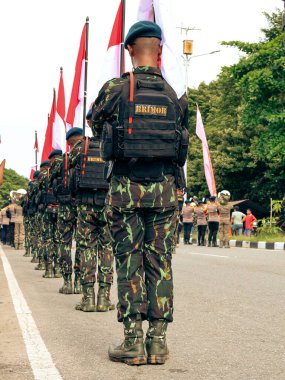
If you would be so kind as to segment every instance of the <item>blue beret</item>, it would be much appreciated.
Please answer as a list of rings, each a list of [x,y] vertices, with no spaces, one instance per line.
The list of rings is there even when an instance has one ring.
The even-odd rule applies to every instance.
[[[39,176],[40,172],[40,170],[39,172],[38,170],[34,172],[33,177],[33,178],[37,178]]]
[[[92,106],[88,111],[86,116],[86,120],[91,120],[92,114]]]
[[[134,41],[136,38],[143,37],[153,37],[157,38],[161,40],[162,38],[162,32],[160,27],[156,23],[148,21],[140,21],[131,26],[131,27],[128,32],[124,42],[124,46],[126,50],[127,49],[127,45],[131,45]]]
[[[185,203],[187,204],[192,202],[190,200],[186,200]]]
[[[67,141],[70,137],[79,135],[83,135],[83,130],[82,128],[74,127],[75,128],[71,128],[66,134],[66,139]]]
[[[40,164],[40,168],[47,166],[50,167],[50,163],[47,159],[46,161],[44,161]]]
[[[50,159],[56,155],[60,155],[61,157],[62,153],[62,150],[56,149],[57,150],[53,150],[49,155],[48,158]]]
[[[209,200],[211,201],[215,201],[216,199],[216,197],[214,196],[210,196]]]

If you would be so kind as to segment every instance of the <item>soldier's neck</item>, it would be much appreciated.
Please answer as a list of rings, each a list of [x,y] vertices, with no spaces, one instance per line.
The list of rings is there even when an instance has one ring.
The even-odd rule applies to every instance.
[[[157,67],[157,57],[151,57],[147,56],[149,57],[140,57],[133,61],[133,65],[135,69],[136,68],[140,66]]]

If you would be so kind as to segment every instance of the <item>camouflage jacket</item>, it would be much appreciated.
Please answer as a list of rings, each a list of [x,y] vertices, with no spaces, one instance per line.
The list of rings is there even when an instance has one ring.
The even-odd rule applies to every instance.
[[[162,182],[140,183],[131,181],[127,176],[112,176],[109,193],[106,202],[111,205],[118,207],[136,208],[145,207],[177,207],[177,197],[174,177],[167,174]],[[119,106],[123,87],[128,79],[127,77],[113,79],[107,82],[100,91],[98,96],[93,105],[92,118],[92,131],[95,136],[101,133],[104,122],[107,121],[111,124],[119,123]],[[135,69],[133,73],[146,73],[146,79],[155,79],[161,77],[161,71],[157,68],[143,66]],[[185,94],[179,101],[181,108],[184,113],[183,120],[180,120],[181,124],[186,126],[187,118],[187,98]]]

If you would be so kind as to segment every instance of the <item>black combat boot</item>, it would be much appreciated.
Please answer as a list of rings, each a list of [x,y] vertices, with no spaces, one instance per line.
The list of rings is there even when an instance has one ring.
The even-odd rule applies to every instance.
[[[115,305],[111,303],[110,298],[110,292],[111,286],[107,284],[100,284],[97,296],[97,311],[100,312],[106,312],[110,310],[114,310],[115,309]]]
[[[61,278],[62,276],[61,269],[59,264],[55,262],[54,267],[54,277],[57,278]]]
[[[123,321],[124,325],[124,332],[125,338],[122,344],[116,347],[113,346],[109,348],[108,354],[111,361],[121,362],[125,363],[129,365],[143,365],[147,363],[147,361],[143,339],[142,321],[140,313],[134,316],[130,316]]]
[[[83,296],[81,302],[76,305],[74,309],[82,311],[87,312],[95,312],[96,310],[95,300],[94,283],[87,283],[82,286],[83,294]]]
[[[26,257],[30,257],[31,255],[31,251],[30,247],[26,247],[25,250],[25,254],[22,256]]]
[[[59,293],[66,294],[71,294],[73,293],[72,286],[72,278],[71,274],[63,274],[64,283],[62,287],[59,289]]]
[[[82,286],[80,280],[80,276],[79,274],[75,274],[74,283],[74,294],[82,294],[83,291]]]
[[[39,262],[38,258],[37,253],[33,253],[31,263],[38,263]]]
[[[184,245],[189,244],[189,240],[188,239],[184,239]]]
[[[210,241],[209,240],[207,246],[210,247],[212,247],[212,242]]]
[[[145,341],[147,354],[147,360],[148,364],[164,364],[167,359],[168,359],[169,355],[169,351],[166,342],[166,333],[168,322],[163,319],[156,319],[149,322],[149,328],[147,332]]]
[[[45,265],[44,260],[43,258],[39,258],[39,262],[37,266],[36,265],[35,270],[45,270]]]
[[[47,263],[46,266],[45,272],[42,277],[45,278],[54,278],[54,273],[52,263]]]
[[[213,241],[213,245],[211,246],[215,247],[218,247],[218,245],[216,241]]]

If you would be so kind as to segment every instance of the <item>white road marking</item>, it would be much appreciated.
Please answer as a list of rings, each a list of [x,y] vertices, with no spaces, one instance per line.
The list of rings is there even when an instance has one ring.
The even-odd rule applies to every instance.
[[[9,262],[1,246],[0,249],[0,256],[2,260],[4,270],[13,302],[15,310],[22,333],[31,367],[36,380],[62,380],[61,376],[54,364],[50,354],[42,338],[34,320],[31,312],[15,277]]]
[[[231,257],[227,256],[220,255],[210,254],[196,253],[194,252],[187,252],[187,254],[194,255],[205,256],[216,257],[227,258],[227,259]]]

